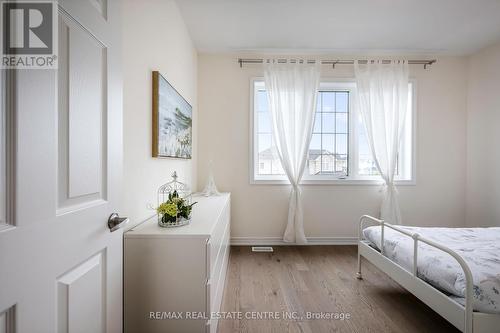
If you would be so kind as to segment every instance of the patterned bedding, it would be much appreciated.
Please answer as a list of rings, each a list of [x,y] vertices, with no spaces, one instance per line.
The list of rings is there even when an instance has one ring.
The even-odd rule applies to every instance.
[[[412,233],[417,233],[426,238],[448,247],[458,253],[467,263],[472,271],[474,288],[473,293],[474,300],[473,305],[475,311],[500,314],[500,228],[436,228],[400,227]],[[464,274],[460,266],[453,257],[446,253],[423,243],[419,243],[417,270],[417,275],[424,280],[446,293],[459,303],[464,304],[465,290],[466,284]],[[413,242],[411,238],[389,228],[384,229],[385,256],[412,272],[413,262]],[[364,237],[379,250],[381,241],[380,236],[381,230],[380,225],[363,229]]]

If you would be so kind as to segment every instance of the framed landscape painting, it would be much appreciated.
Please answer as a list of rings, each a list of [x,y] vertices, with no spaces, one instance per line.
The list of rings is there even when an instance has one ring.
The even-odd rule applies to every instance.
[[[153,71],[153,134],[152,149],[153,157],[167,157],[191,159],[192,149],[192,107],[169,83],[158,71]]]

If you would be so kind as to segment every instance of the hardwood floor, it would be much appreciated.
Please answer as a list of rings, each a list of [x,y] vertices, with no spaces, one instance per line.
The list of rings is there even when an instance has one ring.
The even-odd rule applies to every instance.
[[[252,253],[250,247],[232,247],[229,268],[221,311],[225,316],[233,318],[220,319],[218,333],[246,332],[308,332],[312,333],[329,332],[460,332],[449,323],[367,261],[363,261],[363,280],[357,280],[355,276],[357,256],[356,246],[276,246],[273,253]],[[333,316],[337,313],[337,319],[308,319],[304,317],[308,312]],[[256,316],[267,317],[273,316],[278,319],[262,320]],[[351,316],[343,321],[338,318],[342,314]],[[233,312],[232,316],[224,313]],[[284,319],[285,314],[290,318]]]

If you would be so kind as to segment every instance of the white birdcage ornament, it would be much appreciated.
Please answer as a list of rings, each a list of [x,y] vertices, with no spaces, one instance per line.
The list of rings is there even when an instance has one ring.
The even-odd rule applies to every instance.
[[[161,186],[158,190],[158,203],[157,207],[158,223],[160,227],[176,227],[185,225],[190,223],[192,207],[195,203],[191,203],[192,197],[189,186],[177,180],[178,177],[175,171],[172,175],[173,180]]]

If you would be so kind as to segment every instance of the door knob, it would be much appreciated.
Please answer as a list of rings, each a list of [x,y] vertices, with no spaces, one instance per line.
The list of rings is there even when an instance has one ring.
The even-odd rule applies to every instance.
[[[129,218],[125,217],[118,217],[120,216],[116,213],[113,213],[109,216],[108,221],[108,226],[110,230],[110,232],[116,231],[129,222]]]

